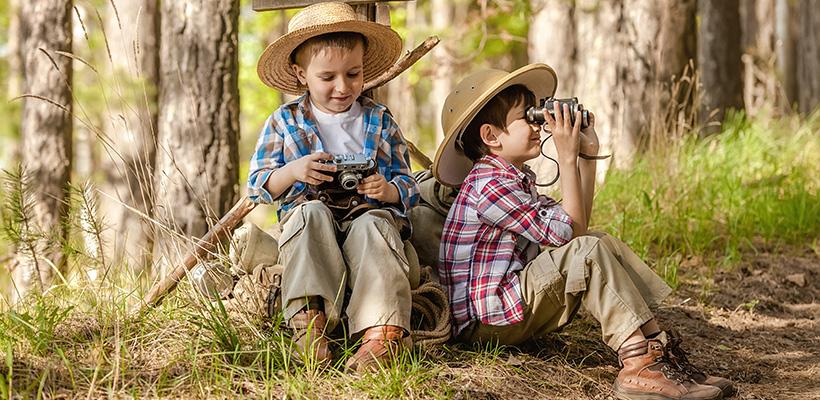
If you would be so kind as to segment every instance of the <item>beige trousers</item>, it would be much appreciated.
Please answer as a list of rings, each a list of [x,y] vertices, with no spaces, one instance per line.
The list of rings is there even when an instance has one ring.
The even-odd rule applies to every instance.
[[[286,266],[282,277],[282,301],[285,319],[289,320],[306,305],[308,297],[318,296],[323,299],[325,312],[328,319],[327,331],[331,331],[339,323],[343,310],[348,318],[348,326],[351,336],[370,327],[382,325],[395,325],[410,331],[411,291],[409,279],[410,269],[397,223],[391,211],[378,209],[368,211],[353,220],[336,223],[329,208],[319,201],[310,201],[299,205],[287,213],[282,223],[283,229],[279,244],[279,263]],[[350,290],[349,302],[344,308],[345,288]]]
[[[458,338],[470,342],[495,340],[502,344],[515,344],[559,330],[570,321],[582,304],[601,325],[603,341],[616,351],[630,335],[653,317],[650,308],[658,305],[671,291],[662,279],[656,274],[623,242],[604,233],[592,232],[557,248],[548,248],[540,254],[519,273],[522,294],[525,304],[525,316],[522,322],[507,326],[493,326],[476,323],[464,329]]]

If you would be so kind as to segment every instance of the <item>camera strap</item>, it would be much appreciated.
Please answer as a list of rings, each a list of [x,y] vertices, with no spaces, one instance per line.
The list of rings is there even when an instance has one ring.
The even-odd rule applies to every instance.
[[[548,140],[552,138],[552,134],[549,134],[546,138],[541,141],[540,150],[542,156],[548,159],[554,163],[556,167],[556,173],[554,178],[548,183],[542,184],[535,182],[535,185],[539,187],[546,187],[551,186],[557,182],[560,177],[560,169],[558,161],[545,153],[544,149],[544,145]],[[589,155],[579,152],[579,157],[588,160],[602,160],[611,157],[611,154],[603,155]]]

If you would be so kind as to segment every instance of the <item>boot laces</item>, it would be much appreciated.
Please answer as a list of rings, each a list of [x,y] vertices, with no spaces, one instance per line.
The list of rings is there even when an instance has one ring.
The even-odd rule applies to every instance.
[[[688,354],[680,345],[682,340],[676,337],[667,345],[669,346],[668,353],[671,355],[670,360],[672,364],[686,374],[691,376],[694,375],[705,375],[701,370],[689,361],[687,356]]]

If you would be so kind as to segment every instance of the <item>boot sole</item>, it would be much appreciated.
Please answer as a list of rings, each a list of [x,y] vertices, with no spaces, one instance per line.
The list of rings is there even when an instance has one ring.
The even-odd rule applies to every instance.
[[[623,400],[678,400],[678,398],[670,397],[655,393],[635,392],[620,387],[616,381],[613,385],[613,393],[616,398]],[[711,399],[704,399],[707,400],[720,400],[723,398],[722,393],[719,392],[718,396]]]

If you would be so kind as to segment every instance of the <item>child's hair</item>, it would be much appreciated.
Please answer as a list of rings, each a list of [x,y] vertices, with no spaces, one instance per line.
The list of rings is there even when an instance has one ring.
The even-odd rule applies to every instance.
[[[462,144],[461,149],[466,157],[475,162],[490,152],[481,139],[479,129],[484,124],[489,124],[501,129],[505,127],[507,115],[512,108],[520,104],[535,104],[535,95],[526,86],[518,84],[506,88],[493,97],[476,115],[466,128],[461,139]]]
[[[291,63],[300,65],[303,68],[307,67],[303,63],[305,60],[304,55],[314,56],[324,48],[331,47],[340,48],[346,50],[353,50],[360,43],[365,51],[367,48],[367,41],[364,35],[356,32],[332,32],[313,37],[303,42],[291,53],[290,58]]]

